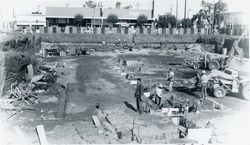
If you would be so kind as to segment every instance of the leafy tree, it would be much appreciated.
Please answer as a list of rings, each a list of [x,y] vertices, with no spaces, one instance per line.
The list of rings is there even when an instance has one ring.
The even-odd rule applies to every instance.
[[[123,8],[125,9],[132,9],[132,5],[128,5]]]
[[[219,21],[219,16],[220,12],[226,11],[227,9],[227,3],[224,2],[220,0],[216,3],[215,4],[208,2],[207,2],[204,0],[202,0],[201,4],[202,8],[197,14],[193,15],[192,22],[196,20],[197,20],[197,26],[200,27],[204,23],[201,21],[205,21],[202,19],[206,19],[210,25],[215,24],[213,25],[217,24],[219,25],[218,19]]]
[[[174,27],[176,25],[177,21],[175,16],[169,13],[165,14],[167,15],[163,15],[159,16],[158,20],[156,22],[156,26],[164,28],[168,28],[169,26]]]
[[[83,15],[79,14],[76,14],[74,18],[75,24],[78,26],[80,26],[83,21]]]
[[[197,20],[197,27],[200,28],[202,27],[204,16],[205,18],[205,14],[203,10],[200,10],[197,14],[193,15],[193,16],[191,20],[193,22]]]
[[[122,2],[117,2],[116,5],[116,9],[120,9],[121,3]]]
[[[181,22],[181,23],[184,28],[188,28],[193,25],[193,24],[190,18],[185,18],[187,19],[183,19]]]
[[[137,25],[141,27],[143,26],[143,24],[147,22],[147,16],[143,14],[142,14],[138,16],[137,19]]]
[[[219,12],[223,12],[227,11],[227,6],[228,6],[226,2],[221,1],[217,1],[219,2],[215,3],[215,9],[221,11]]]
[[[225,12],[227,9],[227,3],[221,1],[217,1],[219,2],[215,3],[214,10],[214,25],[218,25],[219,27],[219,20],[220,14],[221,12]]]
[[[85,2],[85,3],[88,8],[96,8],[97,4],[92,0],[89,0]]]
[[[110,14],[109,16],[108,14],[107,21],[108,23],[112,23],[112,25],[113,25],[119,21],[118,16],[114,14]]]

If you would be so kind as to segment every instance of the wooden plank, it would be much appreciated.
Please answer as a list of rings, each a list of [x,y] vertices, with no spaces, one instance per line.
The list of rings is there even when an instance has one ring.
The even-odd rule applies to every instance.
[[[100,121],[97,116],[92,116],[92,118],[96,127],[100,127],[101,125]]]
[[[158,106],[154,103],[153,103],[151,99],[150,101],[150,99],[145,97],[145,101],[150,105],[151,109],[156,110],[158,110]]]
[[[186,132],[188,130],[184,127],[180,125],[178,126],[178,130],[185,134],[186,136]]]
[[[48,145],[48,143],[44,128],[44,126],[43,125],[39,125],[37,126],[36,127],[36,128],[39,140],[40,144],[41,145]]]
[[[110,131],[112,134],[108,135],[111,137],[111,136],[116,139],[118,139],[118,135],[117,128],[114,127],[108,118],[107,114],[103,112],[104,111],[100,109],[102,108],[96,108],[98,114],[98,118],[99,116],[101,123],[102,121],[103,127],[104,128]]]
[[[28,74],[28,80],[31,80],[32,79],[34,75],[34,72],[33,65],[31,64],[27,66]]]
[[[23,133],[19,127],[17,126],[15,126],[14,129],[17,135],[20,142],[20,144],[25,145],[29,144],[28,143]]]

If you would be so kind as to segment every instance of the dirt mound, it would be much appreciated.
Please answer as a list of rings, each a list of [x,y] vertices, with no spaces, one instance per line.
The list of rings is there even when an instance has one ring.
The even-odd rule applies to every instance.
[[[39,35],[21,34],[14,34],[0,33],[0,80],[1,78],[0,87],[0,96],[1,96],[6,93],[6,91],[11,88],[10,87],[11,83],[15,82],[15,81],[19,82],[25,78],[27,67],[27,65],[31,64],[31,60],[32,61],[34,56],[33,54],[37,52],[41,49],[41,39]]]
[[[28,66],[31,62],[31,60],[29,56],[15,52],[0,52],[0,80],[1,78],[0,87],[0,96],[6,93],[7,90],[10,89],[11,82],[12,83],[16,81],[20,82],[25,76],[27,64]]]
[[[21,34],[8,34],[0,33],[0,39],[1,37],[0,44],[0,50],[4,51],[8,51],[12,50],[20,52],[30,53],[34,53],[39,51],[41,48],[41,38],[39,35]]]

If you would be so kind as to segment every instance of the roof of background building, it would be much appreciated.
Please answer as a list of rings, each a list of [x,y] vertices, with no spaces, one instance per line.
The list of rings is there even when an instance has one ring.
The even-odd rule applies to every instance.
[[[74,18],[75,15],[79,13],[79,14],[83,15],[84,18],[92,18],[94,17],[99,18],[101,15],[100,11],[101,12],[100,8],[90,8],[72,7],[46,7],[46,17],[51,18]],[[102,17],[105,18],[107,18],[109,14],[115,14],[117,15],[119,19],[135,19],[141,14],[143,14],[147,16],[149,20],[151,17],[151,10],[144,10],[126,9],[102,9],[103,13]]]
[[[119,19],[137,19],[138,16],[142,14],[146,15],[148,18],[149,20],[151,17],[151,10],[144,10],[140,9],[142,10],[128,9],[104,9],[103,12],[103,16],[104,18],[109,17],[107,16],[111,14],[115,14],[117,15]]]
[[[46,23],[46,20],[45,15],[39,14],[31,14],[29,15],[16,15],[15,19],[17,23],[17,25],[44,25],[45,27]]]
[[[76,14],[80,14],[83,15],[84,19],[85,18],[100,17],[100,9],[96,8],[95,9],[93,8],[89,8],[73,7],[46,7],[46,17],[54,18],[52,17],[61,18],[74,18]]]

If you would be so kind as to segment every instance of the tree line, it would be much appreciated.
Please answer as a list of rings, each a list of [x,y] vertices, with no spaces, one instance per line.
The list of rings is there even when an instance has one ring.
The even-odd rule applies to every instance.
[[[197,28],[204,28],[207,22],[207,26],[211,29],[217,28],[218,29],[220,28],[219,24],[220,14],[221,12],[225,12],[227,9],[227,3],[221,1],[217,1],[219,2],[212,4],[214,3],[207,2],[204,0],[202,0],[201,4],[201,8],[197,13],[192,16],[192,18],[188,18],[180,20],[177,20],[175,16],[170,13],[167,13],[156,18],[153,23],[157,29],[157,27],[166,28],[181,28],[179,27],[185,28],[189,28],[194,26],[194,21]],[[112,27],[117,27],[116,23],[119,22],[119,17],[115,14],[110,14],[107,18],[107,22],[113,25],[110,26]],[[136,26],[142,27],[148,21],[148,17],[146,15],[142,14],[137,17]],[[80,14],[76,14],[75,17],[75,22],[77,26],[80,26],[83,20],[83,16]],[[95,8],[97,5],[94,1],[90,0],[84,3],[90,8]],[[117,2],[116,5],[116,9],[120,9],[121,5],[121,2]],[[133,6],[129,5],[123,8],[128,9],[133,8],[131,7]]]

